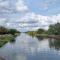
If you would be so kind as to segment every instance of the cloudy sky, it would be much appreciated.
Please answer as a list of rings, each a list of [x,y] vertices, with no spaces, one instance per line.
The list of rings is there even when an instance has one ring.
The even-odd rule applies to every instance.
[[[4,26],[10,28],[18,29],[18,30],[23,32],[26,31],[37,30],[39,28],[48,29],[48,27],[50,24],[54,24],[55,23],[60,22],[60,0],[0,0],[0,26]]]

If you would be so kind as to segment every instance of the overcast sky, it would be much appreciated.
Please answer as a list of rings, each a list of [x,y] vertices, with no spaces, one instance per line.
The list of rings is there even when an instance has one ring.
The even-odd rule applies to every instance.
[[[14,28],[19,30],[22,31],[37,30],[39,28],[49,29],[48,28],[48,27],[50,24],[54,24],[55,23],[60,22],[60,0],[0,0],[0,25],[10,28]]]

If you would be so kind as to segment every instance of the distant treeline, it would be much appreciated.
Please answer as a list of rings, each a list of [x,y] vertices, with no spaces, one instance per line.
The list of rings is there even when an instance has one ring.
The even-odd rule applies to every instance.
[[[5,34],[10,34],[15,35],[15,33],[21,33],[15,29],[10,29],[0,26],[0,35]]]
[[[60,35],[60,23],[58,23],[50,25],[48,30],[41,29],[41,28],[36,31],[29,31],[26,33],[33,36],[37,34],[41,34],[52,35]]]

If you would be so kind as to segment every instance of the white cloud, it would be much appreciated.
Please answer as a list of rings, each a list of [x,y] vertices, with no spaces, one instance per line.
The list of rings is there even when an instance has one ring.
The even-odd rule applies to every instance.
[[[26,19],[22,21],[29,20],[31,20],[36,21],[37,25],[37,27],[47,29],[50,24],[54,24],[58,22],[60,22],[60,14],[51,16],[43,16],[38,14],[32,13],[27,13],[25,17],[23,19],[25,18]],[[36,27],[35,26],[35,28],[36,28]]]
[[[49,8],[51,6],[55,4],[57,0],[45,0],[40,3],[38,3],[38,6],[41,6],[39,7],[45,10]]]
[[[0,26],[6,26],[6,18],[0,18]]]
[[[0,25],[4,25],[5,26],[7,24],[7,26],[5,27],[14,28],[20,30],[28,31],[28,30],[37,30],[38,28],[44,28],[44,29],[48,29],[48,27],[50,24],[53,24],[57,22],[60,22],[60,14],[57,15],[53,15],[53,16],[43,16],[43,15],[37,14],[33,12],[29,12],[29,9],[28,6],[25,4],[24,0],[17,0],[17,2],[16,2],[16,7],[14,8],[14,4],[11,10],[13,10],[14,11],[14,9],[21,12],[22,16],[19,15],[21,17],[18,17],[16,15],[13,14],[13,17],[12,14],[10,14],[11,15],[7,14],[6,18],[4,17],[4,18],[0,18]],[[0,4],[1,5],[4,6],[6,4],[7,7],[7,2],[4,2]],[[46,1],[46,3],[50,3],[50,2]],[[1,6],[0,6],[0,9],[1,9]],[[26,13],[23,13],[23,12],[26,12]],[[4,16],[0,14],[1,16]],[[28,12],[26,12],[27,10]],[[8,18],[8,20],[6,18]],[[10,12],[10,11],[7,11]],[[11,17],[9,18],[9,17]],[[55,0],[54,1],[55,1]],[[4,15],[5,16],[5,15]],[[8,16],[9,15],[9,16]]]
[[[54,24],[55,23],[60,22],[60,14],[51,16],[45,16],[38,14],[32,13],[34,12],[31,12],[27,13],[23,16],[19,18],[18,17],[15,21],[15,18],[13,22],[13,20],[8,21],[7,27],[9,27],[9,25],[12,29],[13,27],[18,29],[19,30],[23,29],[24,30],[26,31],[31,30],[37,30],[39,28],[48,29],[48,27],[50,24]],[[10,26],[9,24],[10,22]]]
[[[28,6],[24,4],[26,3],[22,0],[18,0],[16,4],[16,9],[19,11],[23,12],[24,11],[28,11]]]

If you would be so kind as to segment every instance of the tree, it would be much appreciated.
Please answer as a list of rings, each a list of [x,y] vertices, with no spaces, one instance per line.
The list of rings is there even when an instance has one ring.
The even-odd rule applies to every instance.
[[[10,29],[9,32],[10,34],[15,35],[17,33],[21,33],[15,29]]]
[[[55,23],[57,24],[50,25],[48,30],[48,34],[60,35],[60,23]]]
[[[0,34],[8,34],[9,30],[4,27],[0,26]]]
[[[45,32],[45,30],[43,29],[38,29],[37,34],[41,34]]]
[[[21,33],[15,29],[10,29],[0,26],[0,34],[9,34],[16,35],[17,33]]]

